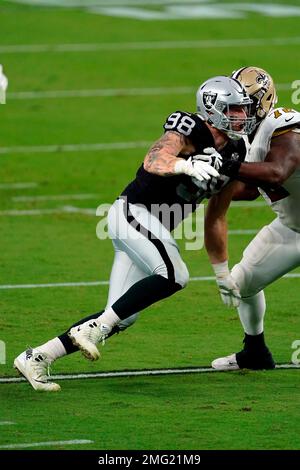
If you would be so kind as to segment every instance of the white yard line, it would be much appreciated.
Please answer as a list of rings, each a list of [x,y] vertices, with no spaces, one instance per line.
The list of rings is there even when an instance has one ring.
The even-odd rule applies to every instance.
[[[172,95],[191,94],[196,92],[196,87],[180,86],[182,87],[163,87],[141,88],[111,88],[113,89],[106,88],[92,89],[70,90],[56,90],[34,91],[26,91],[12,92],[7,94],[8,100],[18,100],[41,99],[73,98],[104,97],[127,96],[146,96]],[[277,90],[292,90],[291,83],[276,84]]]
[[[228,230],[227,234],[228,233],[230,235],[250,235],[255,234],[260,230],[258,229],[238,229],[236,230]]]
[[[55,283],[33,284],[16,284],[0,285],[0,290],[28,289],[47,288],[73,287],[85,287],[98,286],[109,285],[109,280],[102,280],[100,281],[91,281],[71,282]],[[190,280],[192,282],[215,281],[215,276],[198,276],[196,277],[191,277]],[[300,278],[300,273],[289,273],[285,275],[284,274],[283,278]]]
[[[269,207],[265,201],[250,201],[252,202],[246,201],[234,201],[230,203],[230,208],[250,207],[260,207],[262,206]]]
[[[42,201],[50,201],[71,200],[85,200],[96,199],[100,196],[99,195],[93,194],[85,194],[81,193],[83,194],[71,194],[49,195],[27,196],[18,196],[12,197],[12,200],[16,202]]]
[[[65,206],[61,207],[57,207],[52,209],[9,209],[0,211],[0,217],[20,217],[35,216],[57,214],[82,214],[87,215],[92,217],[96,217],[96,208],[90,208],[70,206]],[[257,233],[259,229],[246,229],[242,230],[228,230],[229,235],[246,235],[254,233]],[[257,207],[264,206],[269,207],[265,204],[247,204],[249,205],[237,206],[233,206],[233,208],[244,207]],[[32,201],[37,199],[27,199],[27,201],[32,200]],[[67,197],[63,199],[69,199]]]
[[[34,188],[38,186],[38,183],[32,182],[26,182],[22,183],[6,183],[0,184],[0,191],[1,189],[5,190],[24,189],[29,189]]]
[[[162,95],[181,94],[189,94],[196,91],[196,87],[163,87],[141,88],[111,88],[113,89],[106,88],[92,89],[70,90],[56,90],[34,91],[28,91],[12,92],[7,94],[7,99],[12,100],[46,99],[57,98],[72,98],[76,97],[80,98],[95,97],[134,96]]]
[[[44,209],[12,210],[4,210],[0,211],[0,217],[11,217],[34,216],[39,216],[57,214],[65,213],[66,214],[82,214],[90,216],[96,216],[96,209],[86,208],[81,208],[70,206],[64,206],[64,207],[49,209]]]
[[[86,7],[117,6],[159,6],[171,4],[178,4],[183,3],[187,0],[6,0],[14,3],[18,3],[29,4],[37,6],[49,6],[49,5],[57,7],[74,8]],[[192,4],[207,3],[213,0],[188,0],[187,4]]]
[[[26,289],[45,288],[66,287],[78,287],[95,286],[108,285],[110,281],[96,281],[86,282],[82,281],[84,282],[72,282],[54,283],[34,284],[30,284],[8,285],[0,285],[0,290],[15,289]]]
[[[121,150],[142,148],[146,148],[150,146],[153,142],[145,141],[138,141],[136,142],[123,142],[101,143],[77,144],[59,144],[51,145],[29,146],[20,146],[4,147],[0,147],[0,154],[21,154],[44,153],[51,153],[74,152],[100,151],[111,150]]]
[[[14,444],[0,445],[0,449],[15,449],[24,448],[52,446],[60,446],[77,445],[90,444],[95,442],[91,440],[75,439],[74,440],[62,441],[51,441],[39,442]]]
[[[215,372],[236,372],[234,371],[220,371],[207,366],[205,367],[170,368],[154,369],[123,371],[100,372],[82,373],[52,375],[50,379],[57,380],[68,380],[91,379],[101,379],[123,377],[157,376],[181,374],[206,373]],[[0,377],[0,384],[19,383],[26,382],[26,379],[22,377]],[[276,369],[300,369],[300,365],[291,364],[280,364],[276,365]]]
[[[300,44],[300,36],[288,37],[254,38],[231,39],[187,41],[161,41],[117,43],[82,43],[76,44],[72,43],[66,44],[28,44],[4,45],[0,46],[0,54],[31,53],[37,53],[54,52],[58,53],[75,52],[82,52],[113,51],[150,50],[175,49],[227,48],[269,46],[287,46]]]
[[[10,421],[0,421],[0,426],[5,426],[14,425],[17,423]]]

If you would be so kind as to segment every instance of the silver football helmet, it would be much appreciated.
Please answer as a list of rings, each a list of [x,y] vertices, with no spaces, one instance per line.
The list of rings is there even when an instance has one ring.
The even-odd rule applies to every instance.
[[[224,76],[217,76],[203,83],[199,88],[196,95],[197,101],[197,111],[205,120],[216,128],[224,132],[232,139],[239,139],[244,135],[250,135],[255,128],[256,121],[255,116],[250,116],[250,107],[252,101],[241,83],[235,79]],[[245,113],[245,117],[231,116],[232,108],[236,110],[236,107],[242,108]]]

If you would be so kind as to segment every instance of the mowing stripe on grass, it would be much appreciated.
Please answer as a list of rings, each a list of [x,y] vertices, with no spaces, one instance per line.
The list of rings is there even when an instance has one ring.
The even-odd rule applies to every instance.
[[[77,445],[90,444],[95,442],[91,440],[77,439],[73,439],[75,440],[61,441],[50,441],[40,442],[26,443],[14,444],[0,445],[0,449],[12,449],[27,448],[35,447],[56,446],[60,446]]]
[[[0,426],[3,426],[14,425],[17,423],[10,421],[0,421]]]
[[[221,371],[208,367],[203,367],[169,368],[121,371],[101,372],[82,373],[64,374],[59,374],[51,376],[51,380],[70,380],[93,379],[102,379],[108,378],[129,377],[152,376],[174,375],[181,374],[209,373],[212,372],[233,372],[231,371]],[[0,377],[0,384],[19,383],[27,381],[24,377]],[[300,369],[300,365],[292,364],[278,364],[275,369]]]
[[[63,144],[32,146],[24,146],[0,147],[0,154],[21,154],[44,153],[51,153],[74,152],[100,151],[109,150],[122,150],[131,149],[146,148],[153,144],[153,142],[145,141],[138,141],[136,142],[124,142],[102,143],[78,144]]]
[[[32,182],[26,182],[24,183],[6,183],[0,184],[0,189],[9,190],[19,189],[23,189],[34,188],[38,186],[38,183]]]
[[[45,288],[49,288],[72,287],[87,287],[96,286],[109,285],[108,279],[107,281],[73,282],[56,283],[34,284],[27,284],[5,285],[0,285],[0,290],[28,289]],[[192,282],[215,281],[215,276],[200,276],[198,277],[191,277],[190,280]],[[300,278],[300,273],[288,273],[283,276],[283,278]]]
[[[144,50],[183,49],[220,48],[252,47],[263,46],[287,46],[300,44],[300,36],[288,37],[252,38],[210,40],[172,41],[160,41],[116,43],[81,43],[77,44],[73,43],[65,44],[28,44],[4,45],[0,46],[0,53],[5,54],[44,53],[49,52],[53,53],[80,52],[88,52],[107,51],[111,52]]]
[[[96,208],[81,208],[73,206],[64,206],[51,209],[22,209],[0,210],[0,216],[10,216],[14,217],[25,216],[36,216],[52,214],[56,214],[65,213],[67,214],[78,213],[96,217]],[[244,234],[248,234],[257,233],[258,229],[240,229],[236,230],[230,230],[227,232],[231,235]],[[234,206],[231,208],[246,207],[259,207],[263,206],[268,207],[266,203],[262,202],[260,203],[256,203],[244,205],[243,204]]]
[[[176,94],[178,95],[183,94],[191,94],[196,92],[196,88],[192,86],[189,87],[185,86],[179,87],[170,87],[136,88],[115,88],[109,89],[105,88],[95,89],[67,90],[56,90],[34,91],[28,91],[12,92],[7,94],[8,100],[18,100],[41,99],[72,98],[104,97],[127,96],[169,95]],[[291,83],[276,84],[277,90],[292,90]]]
[[[13,100],[43,99],[66,98],[72,98],[103,97],[126,96],[137,96],[160,95],[185,94],[190,94],[196,92],[196,87],[167,87],[165,88],[138,88],[116,89],[118,88],[110,89],[103,88],[101,89],[93,89],[71,90],[54,90],[52,91],[48,90],[44,91],[24,91],[8,93],[6,98]],[[290,84],[286,84],[289,90],[290,88]]]
[[[52,195],[48,195],[26,196],[18,196],[12,197],[12,200],[16,202],[38,201],[47,201],[68,200],[78,200],[95,199],[99,198],[99,195],[93,194],[85,194],[81,193],[83,194],[68,194]]]
[[[18,209],[12,210],[6,210],[0,211],[0,216],[36,216],[52,214],[59,214],[63,213],[70,214],[76,213],[81,214],[92,216],[96,216],[96,209],[84,208],[80,208],[72,206],[64,206],[64,207],[49,209],[39,209],[17,210]]]

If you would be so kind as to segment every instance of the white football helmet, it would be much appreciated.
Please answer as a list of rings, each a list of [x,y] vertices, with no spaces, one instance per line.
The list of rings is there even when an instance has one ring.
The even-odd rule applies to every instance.
[[[8,85],[8,81],[2,70],[3,70],[1,63],[0,65],[0,104],[5,104],[6,102],[6,90]]]
[[[250,114],[255,115],[257,123],[264,119],[269,112],[278,101],[275,86],[272,77],[264,70],[260,68],[251,66],[247,66],[234,71],[231,75],[231,77],[238,80],[243,86],[253,101]]]
[[[253,102],[240,82],[230,77],[222,76],[217,76],[203,83],[199,88],[196,95],[197,101],[197,112],[209,123],[218,129],[226,133],[231,139],[240,139],[243,135],[247,135],[251,134],[255,127],[255,117],[250,115],[250,106]],[[230,111],[233,107],[241,107],[245,112],[245,118],[230,116]],[[236,124],[242,122],[243,126],[240,130],[236,130]]]

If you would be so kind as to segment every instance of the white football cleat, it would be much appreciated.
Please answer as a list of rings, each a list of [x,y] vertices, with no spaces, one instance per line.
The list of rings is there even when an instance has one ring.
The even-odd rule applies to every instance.
[[[100,342],[101,340],[104,345],[105,339],[110,332],[112,328],[105,324],[98,325],[95,320],[90,320],[82,324],[74,327],[70,330],[68,334],[73,344],[79,348],[84,356],[88,359],[92,361],[100,359],[100,353],[96,345],[96,344]]]
[[[236,355],[235,353],[228,356],[215,359],[211,364],[212,368],[225,371],[226,370],[237,370],[241,368],[237,365]]]
[[[46,391],[53,392],[58,391],[62,388],[56,383],[49,381],[49,367],[51,362],[45,353],[42,353],[37,350],[28,349],[15,358],[14,363],[14,367],[25,377],[35,390],[40,391]]]

